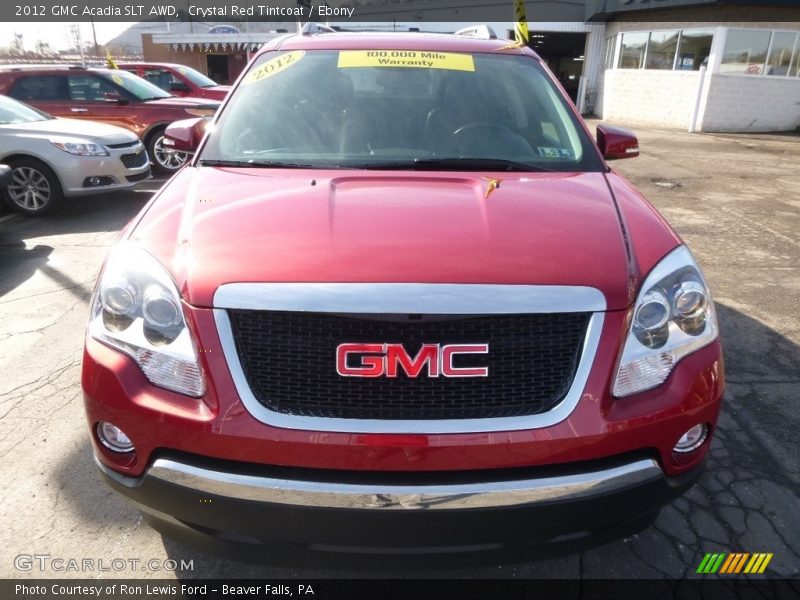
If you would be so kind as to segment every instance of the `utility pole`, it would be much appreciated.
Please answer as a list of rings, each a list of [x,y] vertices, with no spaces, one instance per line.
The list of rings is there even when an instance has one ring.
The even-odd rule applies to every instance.
[[[97,39],[96,34],[95,24],[92,16],[90,19],[93,38],[94,49],[94,53],[95,57],[99,58],[99,51]]]
[[[86,65],[85,60],[80,24],[77,23],[71,26],[71,30],[73,35],[73,39],[79,50],[82,67]]]

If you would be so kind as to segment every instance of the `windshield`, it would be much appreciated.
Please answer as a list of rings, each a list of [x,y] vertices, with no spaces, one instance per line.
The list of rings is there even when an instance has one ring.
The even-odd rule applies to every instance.
[[[54,118],[46,113],[37,110],[22,103],[5,96],[0,95],[0,124],[5,125],[48,120]]]
[[[140,100],[147,100],[157,98],[168,98],[172,96],[160,88],[142,78],[122,69],[98,73],[102,76],[112,81]]]
[[[180,74],[191,81],[195,85],[202,88],[212,87],[218,85],[217,83],[208,77],[190,67],[180,66],[176,67],[176,69]]]
[[[295,51],[264,54],[256,60],[235,90],[200,156],[200,164],[221,164],[291,166],[311,168],[367,168],[464,170],[601,171],[602,165],[585,131],[537,60],[520,55],[451,53],[386,50],[362,51]]]

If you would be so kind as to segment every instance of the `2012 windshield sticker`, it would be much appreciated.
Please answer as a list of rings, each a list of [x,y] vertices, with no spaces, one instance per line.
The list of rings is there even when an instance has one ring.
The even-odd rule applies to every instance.
[[[475,72],[473,57],[468,54],[433,52],[405,50],[369,50],[365,51],[339,51],[338,68],[373,67],[428,68]]]
[[[273,76],[295,65],[306,53],[301,50],[296,51],[291,51],[269,60],[254,68],[248,73],[242,81],[242,85],[248,85]]]

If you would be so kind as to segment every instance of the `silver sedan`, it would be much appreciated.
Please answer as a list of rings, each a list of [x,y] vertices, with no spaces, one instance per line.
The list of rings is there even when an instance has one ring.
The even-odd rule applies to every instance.
[[[67,197],[105,192],[133,187],[138,182],[150,177],[150,164],[145,148],[134,134],[116,126],[76,120],[56,118],[10,98],[0,95],[0,161],[10,166],[13,172],[4,193],[7,204],[17,211],[31,215],[39,215],[49,212]]]

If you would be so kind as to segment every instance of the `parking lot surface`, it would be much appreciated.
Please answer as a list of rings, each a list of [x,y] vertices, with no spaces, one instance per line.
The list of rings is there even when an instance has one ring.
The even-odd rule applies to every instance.
[[[139,513],[100,483],[93,464],[79,385],[82,341],[92,286],[105,252],[126,222],[142,207],[161,182],[149,181],[133,192],[68,201],[60,213],[44,220],[0,215],[0,439],[4,495],[0,510],[0,577],[369,577],[674,578],[691,577],[706,552],[767,552],[775,554],[765,576],[800,577],[800,251],[800,137],[771,135],[711,135],[639,129],[642,157],[614,164],[648,197],[690,245],[704,269],[719,308],[728,383],[725,405],[705,473],[692,491],[663,510],[655,524],[638,535],[570,556],[482,567],[397,570],[389,562],[384,570],[361,572],[356,560],[350,569],[333,571],[307,565],[285,566],[244,564],[213,556],[161,537],[144,523]],[[192,568],[174,573],[140,566],[107,572],[61,572],[17,569],[14,558],[22,554],[81,559],[192,560]]]

